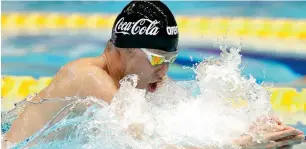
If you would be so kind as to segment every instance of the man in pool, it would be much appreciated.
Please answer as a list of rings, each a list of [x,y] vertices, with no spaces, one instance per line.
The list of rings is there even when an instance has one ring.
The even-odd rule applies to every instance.
[[[131,74],[136,74],[140,77],[136,88],[145,89],[149,92],[154,92],[160,84],[168,71],[169,64],[173,63],[178,53],[178,30],[176,21],[173,15],[166,5],[159,1],[131,1],[123,10],[116,19],[112,29],[111,39],[107,42],[105,50],[101,56],[81,59],[69,63],[60,69],[48,87],[38,93],[38,95],[31,100],[35,101],[39,101],[43,99],[49,99],[62,98],[74,96],[84,97],[93,96],[110,103],[114,95],[118,91],[119,85],[119,81],[125,76]],[[43,104],[30,105],[25,108],[22,114],[13,122],[11,127],[3,139],[7,142],[11,142],[16,143],[22,141],[41,129],[65,104],[60,102],[52,102]],[[249,136],[234,140],[234,143],[244,146],[248,144],[250,147],[262,147],[259,145],[272,148],[280,147],[285,148],[302,142],[303,138],[302,132],[291,127],[280,124],[281,129],[278,132],[266,134],[266,139],[276,142],[265,144],[252,144]]]

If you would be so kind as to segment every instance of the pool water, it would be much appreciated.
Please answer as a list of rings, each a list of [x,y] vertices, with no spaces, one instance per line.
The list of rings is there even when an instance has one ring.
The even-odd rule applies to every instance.
[[[252,17],[256,18],[258,17],[285,18],[306,18],[306,14],[303,12],[306,8],[306,1],[281,1],[277,2],[261,1],[248,1],[230,2],[222,1],[224,2],[202,1],[163,1],[171,10],[174,14],[179,15],[192,15],[210,16],[248,17]],[[87,13],[119,13],[124,6],[129,2],[127,1],[119,1],[113,2],[101,1],[97,2],[73,1],[41,2],[37,1],[33,2],[24,1],[20,2],[10,1],[4,1],[2,4],[2,11],[7,12],[17,11],[20,12],[34,11],[39,12],[64,12],[68,13],[72,12]]]
[[[59,68],[69,62],[80,58],[100,55],[104,49],[106,41],[97,38],[90,35],[62,36],[42,35],[37,35],[35,36],[17,36],[9,37],[2,41],[2,74],[9,75],[26,75],[33,76],[37,78],[43,76],[53,76]],[[306,71],[301,64],[306,63],[306,59],[286,59],[271,57],[266,57],[262,55],[253,55],[246,53],[244,53],[242,48],[242,60],[241,69],[243,66],[243,75],[252,75],[256,78],[258,83],[265,82],[272,82],[277,85],[282,83],[282,86],[300,88],[305,87],[306,83],[299,86],[291,86],[291,83],[302,79],[305,74],[306,76]],[[189,80],[194,79],[194,72],[191,70],[181,66],[192,67],[202,60],[212,56],[216,57],[220,54],[215,46],[196,48],[180,47],[179,55],[174,65],[171,66],[168,75],[175,80]],[[87,36],[86,40],[82,37]],[[280,72],[276,75],[274,72]]]
[[[106,41],[89,35],[77,35],[73,36],[57,35],[35,35],[27,36],[19,35],[12,37],[2,37],[1,58],[2,75],[32,76],[36,78],[44,76],[53,76],[58,70],[62,66],[69,62],[80,58],[99,55],[103,52]],[[254,18],[261,17],[284,18],[306,18],[306,13],[303,12],[306,10],[306,2],[272,2],[243,2],[178,2],[164,1],[176,15],[189,15],[193,16],[196,14],[203,16],[228,16],[249,17]],[[291,87],[299,89],[306,87],[306,82],[302,81],[306,74],[306,69],[304,69],[306,63],[306,59],[286,58],[280,55],[265,55],[258,53],[255,54],[246,52],[242,50],[242,59],[241,68],[243,68],[242,75],[247,76],[251,75],[255,78],[257,83],[268,82],[273,82],[276,86]],[[111,14],[118,13],[127,2],[22,2],[4,1],[2,4],[2,12],[55,12],[70,13],[74,12],[83,13],[96,13]],[[195,80],[195,74],[190,68],[205,59],[212,56],[219,56],[220,52],[219,47],[209,46],[207,47],[180,47],[180,52],[177,60],[170,68],[168,75],[173,79],[177,81],[186,80]],[[75,148],[80,147],[85,147],[76,140],[69,140],[76,142],[63,141],[42,144],[36,148],[50,149],[61,147],[71,148],[73,143]],[[306,133],[306,126],[301,123],[298,123],[294,126],[302,130]],[[8,123],[1,127],[4,133],[9,127]],[[84,126],[86,126],[88,121],[84,121]],[[304,113],[298,115],[303,117]],[[302,149],[306,145],[299,147]],[[93,146],[84,146],[88,148]],[[69,124],[65,126],[73,126]],[[84,139],[80,137],[77,139]]]
[[[20,75],[30,75],[38,77],[43,76],[51,76],[62,66],[72,60],[88,56],[94,56],[102,54],[105,41],[97,42],[96,43],[73,39],[60,40],[63,38],[56,37],[50,38],[36,37],[32,37],[31,40],[20,37],[18,37],[21,42],[10,40],[4,42],[4,51],[10,49],[10,51],[3,52],[7,55],[2,59],[3,63],[3,69],[5,74]],[[36,148],[52,149],[60,147],[66,147],[79,148],[85,145],[90,148],[95,148],[102,145],[107,145],[111,148],[117,148],[118,142],[107,141],[108,133],[103,133],[98,136],[90,136],[90,132],[97,128],[106,130],[108,125],[99,123],[99,126],[87,116],[85,111],[85,117],[74,117],[68,120],[65,117],[55,125],[51,125],[43,130],[24,142],[26,144],[18,144],[21,146],[28,145],[29,142],[34,143],[39,141],[39,145]],[[198,49],[186,48],[182,48],[180,55],[175,64],[170,68],[169,76],[177,80],[191,80],[195,77],[194,72],[189,69],[183,68],[183,66],[190,66],[210,56],[219,56],[212,52],[198,51]],[[211,82],[211,85],[207,84],[205,88],[209,88],[217,92],[222,94],[224,85],[220,79],[217,79],[216,82]],[[218,76],[230,80],[237,77],[236,74],[222,74],[229,71],[218,71],[221,74],[213,73],[220,69],[211,69],[211,77]],[[69,137],[62,141],[58,141],[54,136],[59,137],[58,133],[70,127],[77,129],[70,132]],[[257,63],[261,61],[250,58],[244,60],[245,63],[253,63],[253,65],[248,65],[255,69],[251,66],[270,66],[265,61],[260,64]],[[263,100],[256,103],[259,104],[255,111],[260,109],[264,109],[268,102]],[[241,85],[253,86],[251,81],[244,81],[243,77],[240,76],[239,78],[242,83],[237,82]],[[256,96],[265,96],[265,90],[262,88],[254,91]],[[171,93],[171,97],[180,98],[185,96],[175,93]],[[209,100],[211,94],[203,94],[201,99]],[[109,118],[105,114],[93,112],[99,116],[102,114],[102,119]],[[299,124],[294,126],[305,131],[305,126]],[[91,143],[81,142],[89,138],[93,142]],[[273,69],[285,70],[281,65]],[[190,135],[195,135],[200,130],[199,127],[197,131],[191,130],[191,132],[195,133]],[[135,147],[141,145],[136,142],[133,144],[129,144]],[[247,96],[249,91],[247,88],[242,87],[245,91]],[[233,128],[229,127],[236,124],[230,123],[227,126],[232,130]],[[189,107],[190,108],[182,111],[189,111],[195,107]],[[227,61],[230,63],[234,63],[236,59]],[[248,115],[255,118],[256,113]],[[285,75],[288,80],[290,80],[290,75]],[[292,75],[294,80],[299,76]],[[128,139],[122,136],[125,142],[130,139]],[[139,93],[131,91],[129,87],[129,93]],[[20,71],[20,66],[26,68]],[[227,67],[223,67],[232,71],[236,72]],[[193,104],[193,106],[201,106],[198,104]],[[71,111],[68,115],[74,115]],[[89,130],[87,126],[93,126]],[[254,87],[249,90],[256,89],[255,85]],[[249,73],[245,71],[242,73],[246,74]],[[278,78],[280,83],[282,78]],[[206,108],[200,108],[207,110],[209,106]],[[217,133],[214,135],[223,135],[218,133]],[[106,142],[101,142],[101,140],[106,140]],[[192,120],[196,122],[197,118]],[[86,126],[86,129],[82,127],[80,126]],[[41,71],[47,69],[49,71]],[[3,127],[2,130],[7,131]],[[185,117],[190,119],[190,116]],[[148,142],[143,142],[148,145]],[[59,129],[61,131],[54,131]],[[191,112],[190,114],[196,114]],[[95,117],[101,119],[101,117]],[[118,136],[118,134],[112,134]],[[184,141],[190,141],[189,139]],[[212,97],[217,98],[217,96]],[[49,142],[51,138],[51,143]]]

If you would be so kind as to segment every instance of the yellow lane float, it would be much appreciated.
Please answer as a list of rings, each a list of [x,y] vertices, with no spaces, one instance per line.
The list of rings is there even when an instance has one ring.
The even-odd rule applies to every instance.
[[[285,39],[306,40],[306,20],[301,19],[299,20],[281,19],[253,18],[255,19],[247,18],[236,18],[214,17],[203,17],[177,16],[178,26],[182,34],[198,36],[207,35],[218,35],[216,36],[227,34],[228,36],[249,37],[257,37],[261,38],[270,37],[280,39]],[[93,29],[104,30],[102,29],[110,30],[117,15],[108,15],[98,14],[88,15],[75,13],[73,14],[47,13],[2,13],[1,18],[2,30],[29,30],[52,29]]]
[[[33,94],[37,93],[43,89],[51,82],[52,78],[50,77],[42,77],[38,79],[34,79],[33,77],[29,76],[3,76],[2,79],[2,83],[1,94],[2,100],[10,100],[19,101],[25,98],[29,95],[33,95]],[[274,110],[278,111],[291,112],[306,112],[306,91],[305,87],[301,92],[296,91],[294,88],[273,88],[269,90],[272,92],[270,100]],[[242,101],[239,101],[240,104],[246,104]],[[238,106],[240,105],[235,105]]]

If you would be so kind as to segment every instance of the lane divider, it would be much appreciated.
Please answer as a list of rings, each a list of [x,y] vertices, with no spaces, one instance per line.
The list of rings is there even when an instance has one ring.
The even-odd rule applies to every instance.
[[[3,76],[2,79],[1,95],[2,99],[14,100],[18,100],[26,98],[29,94],[37,93],[46,87],[51,82],[52,78],[50,77],[42,77],[38,79],[34,79],[33,77],[29,76]]]
[[[272,93],[270,98],[273,108],[279,110],[279,111],[296,112],[306,112],[306,88],[303,88],[301,92],[296,91],[296,89],[292,88],[272,88],[271,91]]]
[[[29,95],[37,93],[43,89],[51,82],[52,78],[50,77],[42,77],[38,79],[34,79],[33,77],[29,76],[2,76],[2,81],[1,94],[2,100],[12,100],[16,101],[21,100],[25,98]],[[301,92],[297,92],[294,88],[272,88],[271,91],[272,92],[270,100],[274,110],[278,111],[287,112],[306,112],[306,87]],[[242,105],[247,104],[242,101],[237,101]],[[234,106],[239,106],[238,104]]]
[[[217,17],[213,18],[205,17],[197,17],[177,16],[178,27],[182,35],[189,35],[198,37],[214,35],[215,36],[225,35],[230,36],[241,37],[245,36],[250,37],[283,39],[306,40],[306,19],[302,20],[276,19],[268,19],[264,18],[260,19],[242,18],[231,18]],[[117,15],[107,15],[99,14],[87,15],[74,13],[76,14],[42,13],[2,13],[1,18],[2,30],[19,30],[23,31],[28,30],[62,29],[87,29],[110,30]]]

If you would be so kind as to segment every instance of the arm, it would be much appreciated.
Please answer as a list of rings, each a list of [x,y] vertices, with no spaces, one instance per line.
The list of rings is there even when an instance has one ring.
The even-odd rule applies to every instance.
[[[298,144],[302,143],[303,137],[303,133],[300,131],[292,127],[288,126],[284,126],[284,129],[280,130],[276,132],[271,132],[264,135],[264,137],[265,141],[261,142],[257,142],[253,140],[251,136],[244,136],[240,138],[236,139],[233,140],[233,144],[236,145],[243,147],[241,148],[244,149],[252,148],[261,149],[267,149],[274,148],[289,147]]]
[[[300,131],[292,127],[283,125],[282,122],[275,117],[272,117],[273,121],[274,120],[278,123],[279,127],[277,132],[269,132],[264,135],[264,139],[267,141],[262,142],[258,142],[254,141],[252,137],[248,135],[235,139],[232,141],[232,145],[239,147],[242,149],[272,149],[270,148],[276,149],[280,149],[293,147],[294,145],[299,144],[303,141],[304,137],[303,132]],[[193,147],[184,147],[187,149],[216,149],[216,147],[210,146],[206,146],[201,148]],[[166,149],[177,149],[179,148],[173,145],[171,145],[166,147]]]
[[[26,138],[30,137],[32,135],[44,126],[60,109],[64,107],[64,103],[52,101],[53,102],[45,102],[41,104],[27,104],[24,108],[21,114],[12,122],[11,127],[2,140],[4,145],[7,142],[13,143],[17,143],[22,141]],[[47,98],[52,100],[52,98],[56,98],[57,97],[56,92],[56,87],[55,87],[59,81],[59,77],[66,73],[66,68],[62,68],[53,79],[49,86],[48,86],[37,94],[31,101],[37,103],[39,103],[42,99]]]
[[[74,78],[68,81],[66,79],[68,68],[62,68],[47,88],[40,92],[32,101],[38,102],[42,99],[47,98],[51,100],[55,98],[69,97],[74,96],[78,96],[82,97],[93,96],[98,98],[103,99],[107,102],[110,103],[113,96],[117,90],[111,81],[104,72],[97,68],[93,66],[89,66],[78,70]],[[4,144],[7,142],[13,143],[17,143],[29,137],[38,131],[50,121],[68,102],[58,101],[53,101],[51,102],[45,102],[41,104],[33,104],[26,106],[23,112],[14,120],[10,129],[5,135],[3,139]]]
[[[46,103],[38,104],[29,104],[25,107],[23,111],[13,122],[10,129],[5,135],[3,139],[3,143],[9,142],[12,143],[17,143],[22,141],[26,138],[30,137],[32,135],[44,126],[56,113],[58,111],[65,106],[65,102],[44,102]]]

